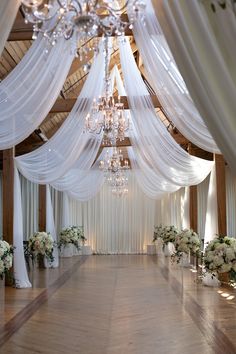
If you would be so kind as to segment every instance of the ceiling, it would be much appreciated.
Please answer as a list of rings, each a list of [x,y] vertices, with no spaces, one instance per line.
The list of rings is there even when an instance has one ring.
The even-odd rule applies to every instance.
[[[52,137],[60,127],[66,119],[82,88],[87,76],[88,72],[84,71],[84,65],[92,62],[93,52],[91,51],[86,59],[82,60],[75,58],[72,64],[68,75],[57,100],[51,110],[38,129],[16,147],[16,155],[20,155],[33,150],[43,144],[42,133],[48,140]],[[1,57],[0,58],[0,80],[3,80],[15,67],[20,61],[32,44],[32,29],[30,24],[25,24],[23,16],[19,9],[15,22]],[[189,141],[183,137],[171,123],[162,108],[154,92],[145,75],[145,69],[130,29],[127,32],[135,59],[140,70],[144,81],[150,94],[151,94],[158,114],[157,116],[165,125],[177,142],[186,150],[189,145]],[[120,71],[120,64],[119,53],[116,41],[114,41],[113,50],[111,57],[110,69],[116,64]],[[192,150],[196,156],[208,159],[212,159],[212,155],[196,147],[192,146]],[[127,157],[127,152],[125,146],[130,146],[130,141],[127,137],[124,141],[119,143],[118,146],[123,146],[122,149],[124,156]],[[103,146],[101,146],[100,151],[102,150]],[[91,45],[93,40],[92,38]]]

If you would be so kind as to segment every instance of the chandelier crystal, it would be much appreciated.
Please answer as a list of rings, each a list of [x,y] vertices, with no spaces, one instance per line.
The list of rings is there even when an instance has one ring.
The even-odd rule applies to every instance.
[[[130,168],[128,160],[124,159],[122,153],[116,148],[114,148],[111,156],[108,150],[104,159],[104,160],[100,161],[99,167],[104,173],[105,180],[108,186],[110,186],[112,193],[118,196],[121,196],[128,193],[128,171]]]
[[[108,144],[114,146],[116,145],[117,141],[123,141],[125,138],[125,133],[128,131],[130,123],[129,120],[129,116],[125,114],[124,105],[121,101],[120,95],[116,102],[114,96],[111,96],[111,82],[109,72],[109,56],[108,39],[106,36],[105,41],[105,96],[94,99],[92,108],[91,113],[87,114],[85,125],[85,131],[89,132],[93,134],[100,134],[103,129],[103,144]]]
[[[116,1],[104,0],[52,0],[21,0],[26,23],[33,23],[33,39],[37,38],[38,34],[42,33],[51,45],[55,45],[58,39],[62,37],[68,40],[74,37],[76,41],[82,44],[90,39],[99,35],[104,36],[122,36],[127,28],[132,28],[135,20],[143,11],[145,7],[145,1],[141,0]],[[129,20],[123,19],[122,14],[126,8],[129,8]],[[97,47],[95,44],[94,50],[97,51]],[[86,52],[87,47],[83,47]]]

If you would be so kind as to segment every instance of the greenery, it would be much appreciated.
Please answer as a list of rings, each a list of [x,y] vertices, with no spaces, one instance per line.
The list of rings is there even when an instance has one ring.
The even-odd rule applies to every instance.
[[[9,273],[9,269],[12,267],[13,255],[13,247],[7,242],[3,240],[0,240],[0,277],[2,280],[4,275]]]
[[[64,245],[64,246],[70,243],[74,245],[78,249],[80,249],[81,243],[84,244],[86,240],[86,239],[84,236],[84,232],[83,227],[77,226],[68,226],[70,227],[63,228],[60,234],[59,248],[61,249],[62,245]]]
[[[39,259],[41,256],[45,256],[50,262],[54,262],[53,251],[54,241],[50,233],[44,232],[35,232],[34,235],[29,238],[29,242],[28,246],[34,260],[35,257]]]

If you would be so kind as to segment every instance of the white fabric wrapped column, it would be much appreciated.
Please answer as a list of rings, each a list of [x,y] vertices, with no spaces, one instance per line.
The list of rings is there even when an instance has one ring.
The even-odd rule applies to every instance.
[[[50,233],[53,239],[56,244],[54,247],[53,252],[54,261],[52,263],[47,261],[45,258],[45,264],[48,268],[49,267],[55,268],[59,266],[59,259],[57,243],[57,237],[55,229],[55,225],[54,220],[53,211],[51,199],[50,186],[48,185],[46,185],[46,231]]]
[[[190,227],[190,187],[185,187],[184,190],[184,194],[182,197],[182,217],[182,229],[189,229]]]
[[[198,233],[201,239],[204,240],[206,222],[207,204],[208,200],[208,196],[209,184],[210,176],[207,176],[207,178],[197,186],[197,203],[198,223],[197,227],[198,229]]]
[[[62,206],[62,228],[70,226],[70,221],[69,205],[69,201],[68,196],[66,192],[63,192],[62,196],[63,194],[62,201],[63,199]]]
[[[27,288],[32,286],[29,280],[27,272],[24,254],[23,243],[23,219],[22,212],[21,191],[20,180],[18,171],[16,167],[14,169],[14,210],[13,233],[13,244],[15,248],[14,253],[14,276],[17,288]]]
[[[226,171],[226,200],[227,214],[226,212],[227,218],[227,235],[232,237],[236,237],[236,216],[235,218],[236,212],[236,178],[231,172],[229,168],[227,166]]]
[[[0,55],[1,55],[5,45],[5,43],[11,30],[14,21],[20,4],[22,2],[19,0],[1,0],[0,3],[0,51]]]

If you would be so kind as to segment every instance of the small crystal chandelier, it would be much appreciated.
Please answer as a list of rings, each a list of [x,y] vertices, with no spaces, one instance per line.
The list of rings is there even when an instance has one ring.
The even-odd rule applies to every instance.
[[[103,129],[103,144],[109,144],[115,146],[117,141],[123,141],[125,138],[125,133],[128,131],[130,123],[129,120],[129,116],[125,114],[124,105],[121,100],[119,95],[117,103],[112,95],[111,97],[111,82],[109,72],[109,56],[108,43],[108,39],[106,36],[105,41],[105,97],[99,97],[98,100],[94,99],[91,113],[87,114],[85,125],[85,131],[89,132],[93,134],[100,134]]]
[[[112,188],[112,193],[120,196],[124,194],[127,194],[128,190],[128,171],[130,168],[128,160],[124,159],[122,153],[115,148],[113,148],[113,152],[111,157],[108,150],[104,160],[100,161],[99,167],[104,173],[105,180],[108,185]]]
[[[113,35],[118,36],[124,35],[126,28],[132,28],[134,21],[143,11],[145,4],[145,0],[129,0],[125,1],[97,0],[21,0],[22,5],[22,9],[24,13],[26,22],[33,23],[33,39],[37,38],[38,34],[42,33],[48,40],[51,45],[55,45],[58,39],[63,37],[67,40],[73,37],[81,44],[96,36],[100,35],[109,36]],[[121,13],[128,7],[129,9],[129,20],[122,20]],[[93,49],[97,50],[96,45]]]

